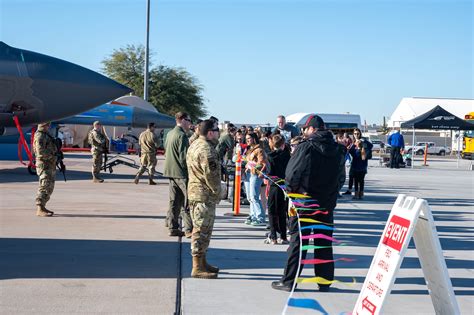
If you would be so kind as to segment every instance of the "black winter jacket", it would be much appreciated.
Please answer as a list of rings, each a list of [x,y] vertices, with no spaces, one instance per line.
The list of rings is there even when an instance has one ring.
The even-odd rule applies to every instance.
[[[319,130],[299,144],[289,162],[286,171],[286,180],[288,191],[296,193],[305,193],[318,200],[321,206],[329,210],[333,210],[336,206],[338,191],[338,179],[341,169],[341,161],[344,157],[343,149],[336,143],[331,132],[324,130]]]
[[[287,167],[287,165],[290,159],[290,154],[289,150],[286,146],[285,149],[281,150],[281,149],[273,151],[268,154],[268,158],[270,166],[270,170],[269,175],[271,176],[275,176],[281,179],[285,179],[285,171]]]

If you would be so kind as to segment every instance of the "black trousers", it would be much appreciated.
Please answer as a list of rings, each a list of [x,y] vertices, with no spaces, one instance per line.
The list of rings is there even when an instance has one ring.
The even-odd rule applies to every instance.
[[[364,171],[354,171],[354,181],[355,191],[363,192],[364,191],[365,179],[366,172]]]
[[[349,171],[349,179],[348,186],[348,190],[351,191],[354,183],[354,169],[353,171],[352,164]]]
[[[270,239],[277,239],[277,231],[282,239],[286,239],[287,237],[286,233],[287,227],[286,222],[288,206],[288,200],[285,200],[285,196],[282,190],[274,185],[270,185],[269,194],[267,203],[270,229]]]
[[[297,274],[300,249],[300,238],[297,217],[290,217],[289,224],[290,236],[290,244],[287,251],[288,257],[287,263],[281,282],[288,286],[292,286]],[[314,258],[316,259],[333,260],[333,254],[332,241],[321,239],[314,239],[314,246],[330,246],[329,248],[319,249],[314,249]],[[314,270],[315,276],[321,277],[328,280],[334,280],[334,262],[327,263],[314,265]],[[328,215],[303,216],[306,218],[310,218],[327,223],[333,223],[333,210],[329,209]],[[317,234],[323,234],[332,237],[333,231],[327,230],[314,230],[302,229],[302,235]],[[314,223],[309,223],[301,222],[301,227],[316,224]],[[302,259],[306,258],[307,251],[302,251]],[[309,240],[302,240],[303,246],[308,245]],[[300,272],[301,274],[304,265],[301,265]],[[319,285],[320,287],[325,285]]]
[[[390,168],[399,168],[399,161],[401,160],[400,147],[391,147],[390,158]],[[412,149],[412,154],[414,154],[413,150]]]

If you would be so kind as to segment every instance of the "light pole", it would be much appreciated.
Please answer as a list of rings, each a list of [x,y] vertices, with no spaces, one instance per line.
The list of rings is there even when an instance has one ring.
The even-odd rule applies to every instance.
[[[147,4],[146,8],[147,12],[146,25],[146,37],[145,54],[144,85],[144,93],[143,97],[145,101],[148,101],[148,96],[149,66],[149,30],[150,10],[150,0],[147,0]]]

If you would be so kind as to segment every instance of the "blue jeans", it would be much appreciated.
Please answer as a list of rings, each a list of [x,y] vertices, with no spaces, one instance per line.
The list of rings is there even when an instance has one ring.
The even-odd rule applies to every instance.
[[[253,221],[254,218],[252,218],[252,205],[250,202],[250,184],[249,179],[250,175],[248,175],[243,178],[243,182],[245,191],[246,197],[250,204],[250,212],[249,217],[251,217]]]
[[[257,175],[251,174],[250,177],[248,187],[249,185],[249,189],[247,190],[250,204],[250,215],[253,220],[258,220],[264,223],[265,219],[265,212],[263,209],[262,204],[260,198],[260,189],[263,181],[264,180]]]

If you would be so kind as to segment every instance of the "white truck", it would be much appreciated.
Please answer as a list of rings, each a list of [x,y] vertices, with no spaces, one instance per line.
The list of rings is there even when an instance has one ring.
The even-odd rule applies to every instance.
[[[415,146],[405,146],[405,151],[410,154],[414,151],[416,155],[422,155],[425,153],[426,145],[428,150],[427,153],[430,154],[434,154],[443,156],[447,154],[445,153],[450,153],[450,149],[446,147],[442,146],[436,146],[434,142],[416,142]]]

